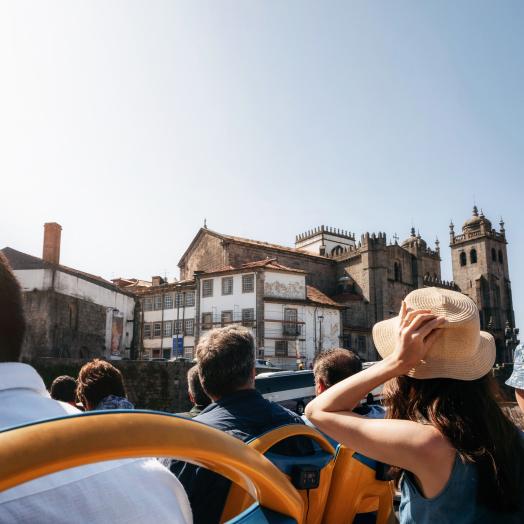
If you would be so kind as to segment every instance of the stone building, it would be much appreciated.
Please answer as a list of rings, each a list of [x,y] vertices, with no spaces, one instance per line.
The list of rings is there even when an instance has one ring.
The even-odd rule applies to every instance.
[[[514,328],[515,324],[508,264],[504,223],[501,218],[499,232],[494,229],[491,223],[475,205],[473,212],[473,216],[464,223],[461,234],[455,234],[453,222],[450,226],[450,242],[454,280],[462,292],[466,294],[476,302],[480,311],[480,318],[482,329],[489,331],[494,335],[497,347],[497,360],[501,362],[512,361],[511,349],[506,347],[505,334],[506,328]]]
[[[435,286],[461,291],[472,297],[480,309],[483,327],[493,332],[499,348],[499,362],[511,359],[504,352],[504,328],[507,323],[514,328],[514,320],[507,260],[505,232],[502,223],[500,233],[491,229],[491,223],[475,209],[473,218],[464,225],[462,236],[451,234],[454,282],[444,282],[441,278],[440,244],[437,238],[434,249],[412,228],[409,237],[402,242],[388,242],[385,233],[365,233],[357,243],[355,234],[335,228],[322,226],[298,235],[293,248],[227,235],[201,228],[179,262],[181,279],[199,279],[201,274],[212,273],[228,266],[237,268],[266,259],[304,273],[305,285],[310,286],[340,307],[340,329],[338,345],[356,350],[366,361],[378,358],[371,338],[371,328],[377,322],[397,315],[403,298],[412,290],[426,286]],[[256,325],[263,331],[269,320],[261,308]],[[266,342],[258,338],[259,351],[266,350]],[[318,319],[313,319],[312,324],[318,329]],[[467,263],[463,265],[464,256],[469,257]]]
[[[105,279],[60,264],[61,226],[55,223],[45,223],[44,232],[43,257],[39,258],[8,247],[2,249],[22,287],[28,327],[22,353],[22,358],[46,357],[90,358],[94,357],[119,358],[130,355],[133,333],[135,299],[132,293],[121,289]]]

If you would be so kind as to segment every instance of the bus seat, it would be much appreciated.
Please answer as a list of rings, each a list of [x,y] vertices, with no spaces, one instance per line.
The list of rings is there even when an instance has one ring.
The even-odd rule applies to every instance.
[[[379,463],[361,455],[344,446],[339,446],[335,460],[335,466],[326,508],[323,517],[323,524],[343,524],[353,521],[357,513],[367,513],[377,511],[377,524],[386,524],[393,510],[393,501],[394,489],[391,481],[377,479],[376,470]]]
[[[70,468],[102,461],[130,458],[153,457],[170,457],[201,465],[226,477],[237,484],[258,503],[234,518],[232,522],[246,524],[287,524],[304,522],[305,508],[302,498],[282,472],[262,455],[232,436],[203,424],[170,414],[137,410],[92,412],[42,421],[4,430],[0,434],[0,461],[2,468],[0,479],[0,491],[8,489],[42,476]]]
[[[320,482],[318,488],[309,490],[299,490],[306,507],[307,519],[303,521],[308,524],[320,524],[324,508],[327,502],[334,466],[335,449],[321,433],[313,428],[300,424],[292,424],[279,427],[249,441],[248,445],[263,454],[290,478],[294,466],[303,466],[310,465],[317,466],[320,470]],[[285,456],[268,451],[274,446],[285,439],[297,436],[309,437],[317,444],[314,454],[303,456]],[[237,514],[248,507],[252,502],[250,496],[237,485],[232,485],[223,512],[221,522],[227,522],[233,514]]]

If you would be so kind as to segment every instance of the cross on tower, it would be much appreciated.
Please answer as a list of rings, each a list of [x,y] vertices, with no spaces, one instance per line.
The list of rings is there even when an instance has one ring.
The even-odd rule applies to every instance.
[[[399,239],[399,237],[397,233],[396,232],[393,236],[393,238],[395,242],[395,244],[397,244]]]

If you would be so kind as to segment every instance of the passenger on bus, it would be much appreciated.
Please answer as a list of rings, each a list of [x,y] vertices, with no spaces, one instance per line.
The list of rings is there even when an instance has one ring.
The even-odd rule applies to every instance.
[[[82,466],[45,476],[4,491],[0,492],[0,523],[28,522],[63,524],[73,522],[83,524],[92,524],[114,522],[125,523],[190,523],[192,519],[187,497],[178,480],[155,460],[118,460]],[[0,430],[49,418],[81,414],[78,410],[66,403],[53,400],[49,395],[42,379],[30,365],[19,363],[25,328],[21,290],[4,257],[0,253]]]
[[[513,387],[515,390],[515,394],[516,400],[522,412],[524,412],[524,344],[516,348],[514,356],[514,365],[512,374],[506,382],[507,385]]]
[[[313,370],[315,385],[315,392],[317,396],[336,384],[362,370],[362,363],[359,357],[351,350],[340,348],[334,348],[318,355],[315,360]],[[367,402],[357,406],[353,412],[372,418],[384,418],[386,412],[381,406]]]
[[[86,364],[80,369],[77,382],[77,396],[88,411],[93,410],[134,409],[134,405],[126,398],[126,393],[122,373],[117,368],[107,361],[98,359],[94,359]]]
[[[399,316],[379,323],[373,329],[374,344],[384,360],[332,387],[308,404],[306,413],[315,425],[338,441],[373,459],[398,466],[397,476],[401,489],[400,519],[402,523],[450,522],[457,523],[524,522],[524,453],[522,436],[519,431],[502,412],[493,392],[491,370],[495,360],[495,344],[492,336],[480,331],[479,313],[474,301],[461,293],[439,288],[423,288],[411,292],[402,304]],[[351,412],[367,393],[384,382],[388,419],[370,419]]]
[[[55,378],[52,383],[49,391],[51,398],[60,401],[65,402],[83,411],[84,409],[82,405],[76,402],[76,392],[77,382],[73,377],[66,375],[62,375]]]
[[[292,423],[303,423],[299,416],[277,404],[267,400],[255,389],[255,349],[253,336],[248,329],[236,325],[212,330],[201,339],[196,350],[197,365],[202,386],[213,402],[193,419],[226,432],[243,441],[247,441],[279,426]],[[174,460],[171,469],[178,477],[186,489],[192,508],[195,523],[210,524],[219,522],[230,487],[230,481],[204,468]],[[276,452],[291,455],[302,455],[314,452],[309,440],[293,438],[272,449]]]
[[[179,413],[179,415],[189,418],[193,418],[200,414],[211,402],[211,400],[205,392],[202,386],[198,372],[198,366],[196,365],[189,369],[187,374],[188,390],[188,395],[190,400],[193,405],[189,412]]]

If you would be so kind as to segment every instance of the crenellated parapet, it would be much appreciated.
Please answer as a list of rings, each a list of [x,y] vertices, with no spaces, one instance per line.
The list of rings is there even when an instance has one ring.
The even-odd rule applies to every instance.
[[[457,291],[461,289],[456,285],[454,281],[446,281],[434,276],[428,275],[424,275],[423,282],[424,286],[433,287],[437,287]]]
[[[322,234],[331,234],[341,238],[344,238],[348,240],[355,241],[355,234],[346,230],[341,229],[322,225],[295,236],[296,238],[295,242],[298,243],[315,237]]]

